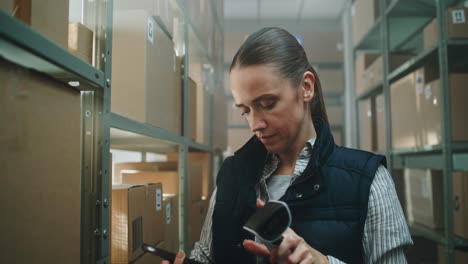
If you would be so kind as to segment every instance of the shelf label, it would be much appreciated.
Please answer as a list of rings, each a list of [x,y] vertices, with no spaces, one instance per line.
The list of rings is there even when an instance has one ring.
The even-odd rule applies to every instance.
[[[150,44],[154,44],[154,21],[152,17],[148,17],[147,24],[147,39],[152,43]]]
[[[165,211],[166,209],[166,224],[170,224],[171,222],[171,203],[167,203],[166,206]]]
[[[156,191],[156,211],[161,211],[162,209],[162,193],[160,188],[157,188]]]
[[[460,9],[456,10],[453,10],[452,13],[452,23],[455,24],[462,24],[466,23],[465,15],[464,10],[464,9]]]

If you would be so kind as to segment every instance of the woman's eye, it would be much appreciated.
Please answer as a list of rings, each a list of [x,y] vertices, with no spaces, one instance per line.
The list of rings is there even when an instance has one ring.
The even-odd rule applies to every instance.
[[[269,102],[267,103],[262,103],[261,106],[263,109],[267,109],[267,110],[271,109],[275,106],[276,102]]]

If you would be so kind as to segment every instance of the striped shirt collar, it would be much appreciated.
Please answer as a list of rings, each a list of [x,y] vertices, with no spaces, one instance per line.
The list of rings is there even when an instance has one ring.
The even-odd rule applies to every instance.
[[[274,171],[278,168],[280,161],[279,156],[275,153],[268,153],[268,154],[257,191],[257,196],[262,198],[262,200],[267,201],[269,196],[266,182],[269,177],[272,176]],[[291,182],[292,183],[300,176],[307,166],[312,154],[314,144],[316,140],[316,136],[307,141],[305,145],[299,154],[295,165],[293,178]]]

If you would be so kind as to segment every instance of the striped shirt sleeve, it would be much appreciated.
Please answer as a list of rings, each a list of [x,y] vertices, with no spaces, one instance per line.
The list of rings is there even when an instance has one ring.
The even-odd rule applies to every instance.
[[[396,193],[395,187],[390,174],[384,166],[380,166],[371,185],[368,207],[367,219],[364,227],[363,242],[362,240],[365,256],[365,264],[402,264],[407,263],[404,251],[406,247],[413,244],[401,206]],[[343,262],[331,256],[328,256],[330,264],[342,264]]]
[[[190,258],[202,263],[206,263],[206,264],[210,263],[207,256],[212,260],[213,259],[213,255],[211,251],[212,247],[212,217],[215,205],[217,188],[213,192],[209,203],[209,207],[207,213],[201,232],[200,240],[194,244],[194,249],[191,251]]]

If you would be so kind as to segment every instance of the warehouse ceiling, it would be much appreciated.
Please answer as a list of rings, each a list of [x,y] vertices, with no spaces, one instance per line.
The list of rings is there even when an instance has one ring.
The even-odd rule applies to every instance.
[[[224,0],[225,31],[230,32],[243,32],[247,28],[254,29],[266,26],[280,26],[291,31],[306,33],[307,32],[341,32],[341,15],[346,4],[349,0]]]

